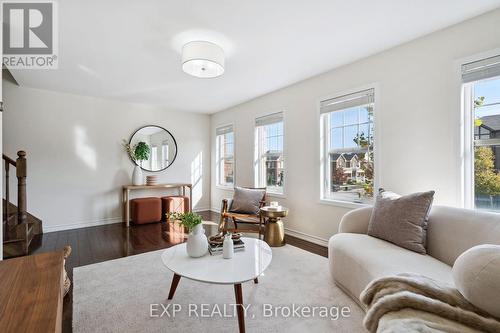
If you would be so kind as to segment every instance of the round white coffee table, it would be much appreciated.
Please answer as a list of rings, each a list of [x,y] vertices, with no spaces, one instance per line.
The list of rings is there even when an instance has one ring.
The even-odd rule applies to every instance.
[[[272,259],[272,250],[266,243],[258,239],[250,238],[241,238],[245,244],[245,251],[235,252],[232,259],[223,259],[222,254],[218,255],[212,255],[208,254],[199,258],[192,258],[187,255],[185,243],[174,246],[164,251],[162,258],[164,265],[174,273],[168,297],[170,301],[173,297],[176,289],[181,277],[201,282],[216,284],[230,284],[234,285],[237,308],[238,321],[240,333],[245,331],[243,303],[241,283],[253,280],[258,284],[258,278],[265,270],[269,265]]]

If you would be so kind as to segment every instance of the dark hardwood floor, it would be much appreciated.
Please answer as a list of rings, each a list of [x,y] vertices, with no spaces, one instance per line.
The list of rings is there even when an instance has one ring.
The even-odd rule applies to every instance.
[[[187,235],[173,226],[165,223],[158,223],[134,226],[126,228],[122,223],[47,233],[35,237],[30,248],[30,254],[35,254],[62,249],[67,245],[72,246],[72,252],[66,263],[66,267],[69,277],[73,282],[73,268],[141,253],[163,249],[184,242]],[[286,243],[326,257],[328,248],[308,242],[292,236],[286,236]],[[63,332],[72,332],[72,297],[73,287],[63,301]],[[205,211],[199,213],[205,220],[217,222],[220,214],[213,212]],[[207,235],[216,234],[217,226],[205,226]]]

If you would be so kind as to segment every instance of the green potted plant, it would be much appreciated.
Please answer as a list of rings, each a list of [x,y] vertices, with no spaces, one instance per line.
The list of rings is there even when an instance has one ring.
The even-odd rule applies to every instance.
[[[208,240],[204,232],[202,224],[202,218],[198,214],[191,212],[186,213],[172,213],[167,216],[169,221],[179,221],[189,232],[186,247],[187,254],[192,257],[200,257],[205,255],[208,251]]]
[[[144,160],[148,160],[151,152],[151,149],[147,143],[142,141],[139,142],[133,146],[125,140],[123,140],[123,145],[125,150],[129,156],[136,164],[133,174],[132,179],[133,185],[144,185],[144,179],[141,168]]]

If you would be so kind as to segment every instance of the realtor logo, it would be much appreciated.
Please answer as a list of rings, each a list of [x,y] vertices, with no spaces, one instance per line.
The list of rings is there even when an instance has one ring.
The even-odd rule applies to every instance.
[[[8,68],[19,69],[53,69],[57,68],[57,33],[55,3],[51,1],[45,1],[41,2],[2,2],[3,34],[3,62]]]

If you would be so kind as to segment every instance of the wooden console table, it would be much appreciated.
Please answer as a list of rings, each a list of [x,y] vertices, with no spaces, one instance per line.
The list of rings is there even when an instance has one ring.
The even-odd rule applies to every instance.
[[[63,292],[63,275],[64,263],[63,251],[56,251],[0,261],[0,332],[61,332],[62,322]]]
[[[123,186],[123,193],[124,215],[124,222],[128,228],[130,224],[130,192],[133,190],[140,190],[163,189],[174,189],[176,188],[181,190],[181,193],[184,197],[186,194],[186,189],[189,189],[189,206],[190,204],[189,210],[192,211],[192,184],[184,183],[172,183],[168,184],[148,185],[127,185]]]

